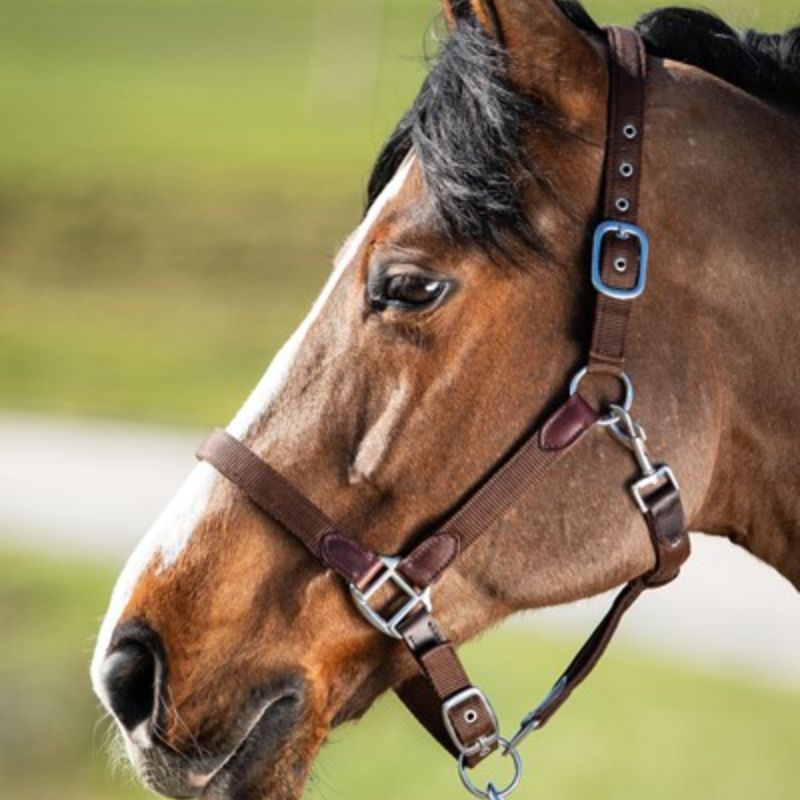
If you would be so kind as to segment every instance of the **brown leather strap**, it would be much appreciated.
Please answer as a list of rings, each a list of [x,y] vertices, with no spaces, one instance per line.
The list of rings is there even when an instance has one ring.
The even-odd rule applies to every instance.
[[[645,590],[660,587],[676,578],[682,565],[690,555],[690,544],[678,488],[668,483],[646,498],[648,510],[645,517],[656,557],[655,566],[650,572],[628,584],[616,598],[611,608],[538,707],[526,717],[512,743],[516,745],[528,734],[543,727],[567,701],[573,692],[591,673],[600,661],[626,613]],[[442,722],[442,705],[443,697],[431,680],[431,664],[421,663],[423,674],[415,676],[397,687],[396,692],[403,703],[439,743],[455,756],[459,754]],[[411,650],[437,644],[440,648],[445,646],[443,637],[437,638],[435,624],[426,643],[423,633],[428,622],[422,615],[410,629],[414,638],[422,643],[412,641],[409,645]],[[488,711],[475,716],[475,725],[488,725],[491,721]],[[465,676],[460,687],[462,691],[470,685]],[[476,700],[476,709],[483,710],[480,702]],[[481,759],[469,760],[471,765]]]
[[[660,587],[674,580],[690,553],[690,542],[678,488],[669,482],[646,498],[647,510],[645,517],[656,557],[655,566],[650,572],[628,584],[617,597],[609,611],[561,676],[542,703],[523,720],[520,731],[515,738],[515,744],[531,732],[544,726],[569,698],[572,693],[592,672],[605,652],[624,615],[645,590]]]
[[[691,549],[689,536],[679,489],[672,483],[667,483],[646,498],[648,510],[645,517],[656,556],[656,567],[643,578],[647,588],[655,588],[669,583],[677,577],[681,568],[689,557]]]
[[[447,640],[430,614],[422,611],[403,626],[403,639],[420,667],[420,673],[397,687],[396,692],[403,703],[436,740],[456,758],[463,753],[467,766],[474,766],[498,748],[499,732],[496,716],[488,700],[470,681],[452,644]]]
[[[223,430],[215,430],[197,451],[197,457],[208,462],[249,497],[251,501],[295,536],[317,557],[333,569],[349,583],[357,583],[369,578],[381,565],[375,555],[365,550],[351,537],[344,535],[335,524],[314,504],[288,481],[245,445]]]
[[[553,413],[542,427],[527,437],[517,449],[443,524],[434,535],[423,542],[401,563],[400,569],[407,578],[420,588],[425,588],[433,583],[454,560],[469,547],[496,521],[538,483],[549,471],[596,423],[598,418],[597,412],[579,395],[574,395]]]
[[[508,459],[447,519],[434,535],[425,540],[400,564],[399,569],[421,591],[434,582],[449,565],[544,476],[597,422],[597,413],[577,394],[556,410],[545,423],[526,437]],[[400,627],[404,640],[420,667],[420,675],[397,693],[436,739],[456,756],[464,752],[466,765],[473,767],[498,747],[497,721],[489,701],[470,682],[451,643],[447,641],[430,615],[423,611]],[[349,582],[364,590],[383,569],[382,561],[342,532],[323,512],[250,449],[224,431],[217,430],[199,448],[197,457],[207,461],[249,496],[250,500],[294,535],[314,554]]]
[[[610,86],[605,174],[604,219],[636,224],[638,219],[644,133],[646,54],[641,38],[633,30],[611,27],[607,29],[609,49]],[[590,371],[620,372],[624,364],[627,333],[633,302],[598,294],[589,365]],[[630,289],[636,285],[639,275],[640,244],[635,237],[621,238],[611,233],[602,244],[601,272],[603,283],[615,289]]]

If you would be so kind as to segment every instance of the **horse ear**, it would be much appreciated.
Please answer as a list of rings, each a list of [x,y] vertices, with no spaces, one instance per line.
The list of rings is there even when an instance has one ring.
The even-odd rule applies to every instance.
[[[472,13],[470,8],[471,0],[440,0],[443,12],[448,24],[448,28],[453,29],[457,24],[459,19],[463,19]]]
[[[511,78],[518,87],[528,93],[540,96],[558,109],[565,116],[578,122],[584,122],[596,117],[596,105],[599,99],[604,103],[607,90],[607,69],[605,59],[600,48],[572,22],[553,0],[468,0],[472,12],[487,33],[505,47],[510,57]],[[453,6],[464,5],[454,1]]]

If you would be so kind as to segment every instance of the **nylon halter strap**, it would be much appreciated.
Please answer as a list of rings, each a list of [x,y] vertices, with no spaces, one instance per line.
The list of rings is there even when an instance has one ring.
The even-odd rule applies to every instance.
[[[314,556],[346,581],[359,612],[383,634],[403,641],[418,665],[420,672],[396,688],[399,697],[435,738],[459,760],[462,778],[473,793],[489,798],[506,797],[516,785],[521,765],[515,748],[526,735],[545,724],[598,663],[626,611],[644,590],[673,581],[689,554],[689,541],[677,483],[668,466],[653,466],[646,452],[644,432],[629,414],[634,390],[624,370],[625,342],[632,302],[646,289],[649,241],[637,224],[644,127],[646,55],[640,37],[633,31],[611,27],[608,31],[610,75],[609,119],[605,177],[604,216],[594,235],[592,279],[598,298],[589,365],[576,376],[569,399],[527,436],[439,526],[403,557],[387,557],[369,551],[249,448],[225,432],[216,430],[197,453],[242,490],[254,504],[302,542]],[[655,567],[623,588],[612,607],[540,705],[524,719],[518,733],[509,741],[501,740],[497,717],[484,693],[472,685],[455,651],[433,616],[432,587],[454,561],[540,481],[591,429],[605,425],[635,456],[642,473],[629,489],[644,518],[655,553]],[[580,382],[594,371],[618,376],[627,390],[625,403],[603,418],[579,395]],[[492,783],[484,792],[471,785],[467,771],[500,747],[513,757],[517,775],[512,786],[499,791]]]

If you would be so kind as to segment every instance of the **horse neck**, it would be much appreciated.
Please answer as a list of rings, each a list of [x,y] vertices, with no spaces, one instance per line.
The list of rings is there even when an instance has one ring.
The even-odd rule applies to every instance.
[[[665,169],[659,193],[659,217],[672,220],[675,278],[670,302],[681,303],[687,315],[700,315],[697,330],[687,326],[683,343],[687,359],[702,359],[704,401],[711,404],[712,429],[705,443],[717,442],[708,490],[696,519],[699,528],[709,533],[725,535],[777,569],[800,589],[800,404],[800,358],[797,354],[800,310],[800,122],[720,82],[698,83],[696,76],[678,71],[678,75],[660,74],[665,94],[684,88],[673,100],[684,104],[685,113],[673,116],[667,113],[668,104],[654,109],[652,129],[662,131],[657,144]]]

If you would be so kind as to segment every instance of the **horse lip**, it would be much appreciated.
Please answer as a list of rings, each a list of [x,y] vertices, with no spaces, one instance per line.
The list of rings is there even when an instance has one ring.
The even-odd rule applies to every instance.
[[[285,696],[280,696],[266,703],[249,724],[245,733],[231,751],[222,761],[219,766],[206,775],[202,776],[194,776],[195,780],[200,780],[204,781],[202,788],[206,788],[214,779],[223,774],[233,763],[244,747],[250,740],[256,730],[272,707]]]
[[[200,797],[227,797],[249,774],[247,759],[240,759],[244,752],[258,764],[278,747],[297,719],[304,695],[302,682],[290,679],[269,690],[253,690],[260,701],[255,710],[251,708],[244,721],[240,721],[238,742],[225,754],[211,758],[189,759],[185,757],[176,760],[170,752],[164,752],[162,758],[156,757],[163,747],[157,739],[150,747],[140,747],[127,736],[129,754],[144,783],[153,791],[176,800],[194,800]],[[250,752],[246,752],[257,735],[261,737]],[[245,762],[240,775],[235,774],[240,760]],[[286,709],[283,714],[277,712],[282,708]]]
[[[203,776],[195,776],[196,780],[204,782],[203,794],[207,791],[211,793],[218,789],[223,781],[230,780],[230,784],[226,788],[226,795],[247,779],[250,768],[261,762],[279,747],[296,720],[297,716],[296,710],[301,706],[304,694],[301,688],[291,686],[273,696],[253,717],[240,741],[213,771]],[[282,705],[289,710],[288,717],[272,719],[272,710],[279,711]],[[239,775],[234,774],[241,765],[241,760],[246,762],[249,757],[251,764],[244,763],[243,773]],[[255,752],[246,752],[251,746]],[[260,736],[263,741],[256,741]]]

